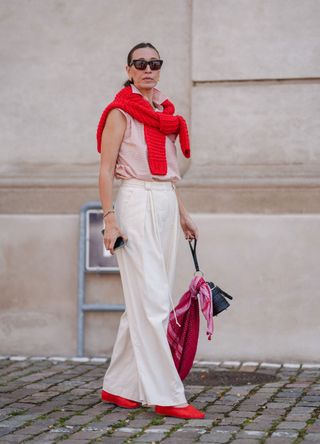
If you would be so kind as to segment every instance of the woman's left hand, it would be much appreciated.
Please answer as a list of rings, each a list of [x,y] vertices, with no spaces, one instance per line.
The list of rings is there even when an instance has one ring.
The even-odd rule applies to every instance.
[[[194,239],[198,239],[199,233],[197,226],[195,224],[191,218],[187,213],[186,215],[180,216],[180,224],[184,233],[185,238],[188,240]]]

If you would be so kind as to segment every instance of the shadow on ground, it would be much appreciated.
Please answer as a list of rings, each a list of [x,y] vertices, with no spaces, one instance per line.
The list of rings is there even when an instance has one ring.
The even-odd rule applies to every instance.
[[[280,381],[276,376],[265,373],[240,372],[235,370],[225,371],[221,370],[207,369],[193,369],[185,379],[184,378],[184,383],[189,385],[212,386],[212,387],[219,386],[238,386],[256,384],[263,384]]]

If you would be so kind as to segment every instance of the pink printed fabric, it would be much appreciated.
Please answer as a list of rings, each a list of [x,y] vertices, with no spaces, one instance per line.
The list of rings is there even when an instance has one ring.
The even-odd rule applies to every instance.
[[[182,380],[186,377],[192,367],[197,348],[199,333],[199,306],[197,297],[199,294],[199,301],[201,310],[207,322],[207,332],[208,340],[211,340],[213,332],[213,321],[211,291],[210,288],[203,278],[204,277],[196,275],[192,280],[190,284],[189,289],[181,298],[175,310],[178,323],[175,321],[174,310],[170,312],[168,327],[167,332],[167,337],[175,365]]]

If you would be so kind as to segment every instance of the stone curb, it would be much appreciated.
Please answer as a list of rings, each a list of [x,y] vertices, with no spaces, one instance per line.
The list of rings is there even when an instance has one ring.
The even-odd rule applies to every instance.
[[[299,362],[289,362],[279,363],[260,361],[262,362],[254,361],[234,361],[232,360],[220,361],[194,360],[194,366],[222,367],[227,368],[250,367],[258,367],[268,369],[280,369],[281,367],[295,370],[300,368],[305,369],[320,369],[320,363],[316,362],[312,363]],[[71,361],[81,363],[91,362],[104,364],[110,361],[110,357],[98,357],[58,356],[32,356],[6,355],[4,356],[0,356],[0,360],[23,361],[27,360],[32,361],[43,361],[47,360],[55,362],[60,362]]]

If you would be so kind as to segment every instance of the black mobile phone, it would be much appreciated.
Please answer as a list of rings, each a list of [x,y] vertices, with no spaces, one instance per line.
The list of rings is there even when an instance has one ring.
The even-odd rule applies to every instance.
[[[126,243],[123,238],[122,236],[118,236],[114,244],[114,245],[113,249],[115,250],[122,247],[126,245]],[[102,229],[101,231],[102,235],[104,235],[104,231],[106,230]]]
[[[113,249],[115,250],[123,246],[125,246],[125,244],[124,240],[122,236],[118,236],[120,237],[117,237],[116,241],[115,241]]]

